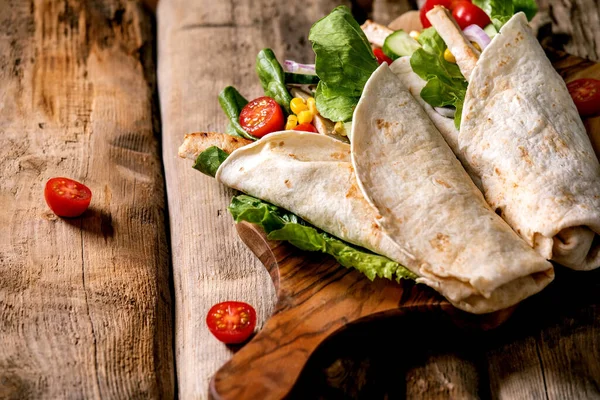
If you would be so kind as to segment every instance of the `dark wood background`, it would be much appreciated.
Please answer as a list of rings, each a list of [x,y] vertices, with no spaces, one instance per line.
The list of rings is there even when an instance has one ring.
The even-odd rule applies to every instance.
[[[359,20],[370,18],[385,24],[418,4],[402,1],[357,1],[309,0],[301,2],[273,1],[149,0],[0,0],[0,264],[0,399],[67,398],[206,398],[209,378],[236,350],[217,343],[203,325],[205,312],[215,302],[234,297],[256,305],[262,325],[272,310],[275,293],[266,270],[240,241],[225,210],[232,193],[178,160],[175,152],[185,133],[204,129],[221,130],[227,125],[215,97],[225,85],[234,84],[249,98],[261,93],[254,71],[254,57],[260,48],[272,47],[279,58],[310,60],[311,50],[306,38],[310,25],[340,3],[350,6]],[[515,316],[506,327],[490,333],[466,332],[423,315],[353,327],[332,338],[311,360],[294,393],[297,398],[573,398],[600,398],[598,286],[598,272],[579,275],[562,271],[558,277],[575,288],[567,293],[559,287]],[[590,0],[541,2],[536,24],[546,44],[598,61],[600,57],[600,4]],[[81,219],[58,220],[46,207],[41,193],[46,179],[62,174],[84,182],[95,192],[91,208]],[[531,320],[531,310],[539,310],[538,318]]]

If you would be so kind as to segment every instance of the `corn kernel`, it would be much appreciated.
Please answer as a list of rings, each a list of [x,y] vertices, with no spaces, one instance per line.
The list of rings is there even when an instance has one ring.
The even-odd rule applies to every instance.
[[[334,127],[333,131],[337,134],[342,136],[346,136],[347,135],[344,124],[343,122],[336,122],[334,126]]]
[[[478,43],[474,42],[472,42],[470,43],[474,46],[472,47],[475,47],[480,53],[482,50]]]
[[[308,110],[312,112],[313,114],[313,116],[318,114],[318,112],[316,106],[316,102],[314,98],[313,97],[309,97],[306,101],[308,108]]]
[[[418,31],[414,30],[409,32],[409,36],[414,39],[417,40],[420,35],[420,33]]]
[[[444,59],[449,62],[452,63],[456,63],[456,60],[454,56],[447,47],[446,50],[444,52]]]
[[[313,119],[313,114],[311,111],[307,110],[303,111],[302,111],[297,114],[298,119],[298,123],[301,124],[307,123],[311,123]]]
[[[290,103],[290,107],[293,113],[297,115],[301,112],[308,109],[308,108],[303,99],[297,97],[292,99]]]
[[[298,120],[297,116],[293,115],[289,115],[285,126],[285,130],[291,130],[297,126],[298,124]]]

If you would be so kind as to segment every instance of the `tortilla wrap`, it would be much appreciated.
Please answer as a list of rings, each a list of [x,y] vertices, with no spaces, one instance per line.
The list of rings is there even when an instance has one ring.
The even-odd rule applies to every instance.
[[[466,171],[480,190],[482,190],[481,181],[478,175],[470,166],[459,149],[458,138],[458,131],[455,127],[453,118],[448,118],[441,115],[430,105],[426,101],[421,98],[420,93],[427,83],[417,75],[411,68],[409,56],[404,56],[393,62],[390,66],[391,71],[398,76],[404,85],[418,102],[425,111],[436,127],[442,134],[447,143],[463,165]]]
[[[554,277],[552,266],[529,247],[498,217],[489,208],[448,147],[442,154],[445,159],[438,159],[418,170],[427,175],[428,167],[443,168],[448,164],[453,165],[459,179],[468,182],[468,191],[464,193],[451,189],[446,190],[445,201],[456,202],[456,206],[437,208],[428,204],[440,184],[433,182],[431,176],[414,176],[405,190],[396,190],[409,202],[422,202],[421,221],[422,225],[453,226],[451,229],[440,230],[431,243],[418,224],[406,225],[408,237],[419,236],[412,246],[401,246],[379,225],[382,215],[367,201],[358,185],[352,163],[349,145],[322,135],[292,131],[271,134],[254,143],[236,150],[222,163],[215,178],[225,185],[274,204],[292,212],[317,227],[341,239],[397,261],[420,276],[418,282],[427,284],[442,294],[457,308],[474,313],[487,313],[509,307],[542,290]],[[474,216],[460,215],[473,210],[462,207],[469,202],[474,202],[479,213]],[[369,116],[362,112],[356,123],[362,125]],[[437,248],[448,247],[447,256],[443,256]],[[417,147],[405,151],[420,153]],[[398,189],[403,182],[395,182]],[[408,215],[415,210],[407,210]],[[447,220],[451,212],[454,216]],[[456,217],[456,222],[448,223]]]
[[[531,30],[523,13],[518,13],[509,20],[482,53],[471,74],[464,104],[460,133],[441,116],[434,116],[435,111],[418,96],[419,101],[484,194],[487,201],[529,245],[533,247],[544,257],[576,270],[592,270],[600,265],[600,166],[577,110],[562,79],[552,66]],[[400,59],[393,63],[391,68],[416,96],[426,82],[410,71],[409,59]]]

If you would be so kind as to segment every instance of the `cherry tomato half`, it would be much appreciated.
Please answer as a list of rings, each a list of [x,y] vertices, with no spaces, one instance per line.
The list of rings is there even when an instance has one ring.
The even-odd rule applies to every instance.
[[[470,0],[427,0],[420,10],[420,19],[424,29],[432,26],[426,16],[427,12],[431,10],[434,6],[439,5],[444,7],[451,11],[454,18],[457,22],[460,28],[463,29],[472,24],[476,24],[482,28],[490,24],[490,18],[482,9],[472,4]]]
[[[372,50],[380,66],[383,62],[387,62],[389,66],[390,65],[391,65],[393,61],[391,58],[384,54],[383,50],[380,48],[376,48]]]
[[[464,0],[453,4],[452,15],[461,29],[464,29],[470,25],[475,24],[482,28],[484,28],[491,23],[489,16],[480,8],[474,5],[469,1],[465,1]]]
[[[308,123],[302,123],[304,124],[300,124],[293,128],[293,130],[300,131],[317,133],[318,132],[317,130],[312,124]]]
[[[431,27],[431,24],[427,18],[426,15],[434,6],[439,5],[444,7],[448,9],[448,10],[452,10],[452,5],[454,1],[452,0],[427,0],[420,10],[420,15],[419,13],[420,18],[423,28],[427,28]]]
[[[568,83],[567,87],[579,112],[582,117],[600,114],[600,80],[588,78],[581,78]]]
[[[63,217],[76,217],[81,215],[88,207],[91,201],[92,193],[88,187],[78,182],[68,178],[60,177],[50,178],[46,184],[44,192],[44,196],[47,203],[51,210],[57,215]]]
[[[250,305],[246,303],[237,301],[227,301],[213,305],[210,309],[206,318],[206,322],[211,333],[220,341],[227,344],[236,344],[244,342],[254,331],[256,324],[256,313],[254,308]]]
[[[262,137],[270,133],[282,130],[284,126],[284,117],[281,108],[273,98],[265,96],[250,101],[242,110],[240,114],[240,126],[250,134],[257,137]]]

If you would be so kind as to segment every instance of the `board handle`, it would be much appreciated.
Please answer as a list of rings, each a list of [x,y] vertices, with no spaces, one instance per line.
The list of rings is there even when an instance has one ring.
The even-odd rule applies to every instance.
[[[432,289],[405,280],[399,284],[383,279],[368,280],[359,272],[342,267],[331,257],[325,257],[321,254],[303,252],[288,244],[267,240],[263,231],[248,223],[240,223],[235,225],[242,240],[267,268],[274,282],[278,300],[273,314],[261,330],[213,375],[209,388],[209,396],[214,400],[243,399],[280,399],[289,395],[308,360],[321,344],[333,334],[351,324],[415,312],[437,313],[462,324],[484,327],[496,326],[508,318],[512,311],[491,314],[487,316],[474,316],[456,309]]]
[[[307,361],[317,348],[335,331],[361,319],[402,313],[398,306],[403,292],[402,285],[392,285],[383,280],[370,281],[357,272],[342,267],[332,258],[300,251],[287,244],[267,240],[262,231],[248,223],[238,223],[236,227],[241,238],[268,270],[274,282],[278,299],[273,315],[251,341],[245,344],[212,378],[208,394],[214,399],[279,399],[285,397],[292,389]]]

